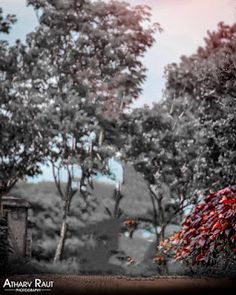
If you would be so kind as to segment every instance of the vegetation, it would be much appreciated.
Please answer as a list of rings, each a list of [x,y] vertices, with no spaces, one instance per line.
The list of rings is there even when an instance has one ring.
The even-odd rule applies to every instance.
[[[154,33],[161,28],[158,24],[152,24],[150,8],[143,6],[132,7],[125,2],[86,0],[82,1],[28,0],[28,4],[34,8],[38,16],[39,26],[27,36],[25,46],[18,40],[12,47],[2,39],[0,44],[0,202],[2,195],[9,192],[27,199],[33,204],[33,258],[49,263],[53,259],[56,266],[62,260],[69,260],[75,271],[98,273],[96,262],[102,264],[107,273],[112,272],[110,260],[115,256],[119,262],[113,270],[120,273],[124,264],[131,266],[135,261],[130,252],[119,248],[119,242],[128,230],[127,242],[135,238],[135,231],[147,225],[155,231],[158,253],[154,260],[158,265],[166,267],[168,254],[190,265],[199,264],[206,268],[223,260],[222,268],[229,258],[235,266],[235,180],[236,94],[235,90],[236,64],[236,24],[230,26],[220,23],[216,32],[208,33],[204,46],[191,56],[183,56],[180,63],[168,65],[166,69],[166,87],[164,99],[154,106],[129,110],[130,104],[140,96],[146,70],[141,58],[154,42]],[[125,181],[105,189],[93,180],[97,172],[110,174],[107,163],[109,158],[118,158],[124,167]],[[49,183],[31,185],[24,183],[14,186],[20,179],[40,173],[40,164],[51,162],[56,186],[53,190]],[[189,207],[193,207],[191,214],[186,217],[180,231],[166,241],[166,228],[173,222],[179,224]],[[12,14],[4,17],[0,9],[0,33],[8,33],[16,18]],[[6,223],[0,211],[0,237],[5,236]],[[1,238],[0,258],[6,253],[7,243],[5,238]],[[157,264],[152,264],[156,271],[162,272]],[[66,182],[62,181],[62,174],[66,174]],[[222,187],[227,187],[213,194]]]
[[[166,255],[172,253],[177,260],[181,260],[188,265],[192,265],[199,264],[205,266],[210,266],[218,264],[221,271],[225,270],[232,271],[235,266],[235,257],[236,247],[235,249],[236,233],[235,225],[236,219],[236,187],[232,186],[210,194],[201,202],[192,209],[191,213],[187,216],[182,224],[181,230],[174,235],[160,243],[158,254],[159,261],[164,261]]]
[[[197,188],[206,192],[210,189],[216,190],[229,185],[235,182],[235,165],[233,164],[235,160],[235,99],[236,95],[235,91],[236,59],[235,61],[236,43],[236,24],[231,26],[219,23],[217,32],[208,32],[208,36],[205,39],[205,46],[199,48],[197,52],[189,57],[184,56],[179,64],[171,64],[166,69],[166,102],[175,118],[180,118],[190,125],[192,124],[191,133],[197,135],[193,138],[193,145],[198,149],[197,156],[199,164],[196,175],[198,184],[202,186]]]
[[[199,204],[195,206],[192,212],[184,221],[182,230],[168,240],[162,241],[160,247],[161,252],[173,251],[176,258],[183,260],[190,265],[201,264],[205,266],[214,265],[221,259],[221,271],[226,268],[226,260],[231,259],[230,267],[235,264],[235,255],[234,251],[235,241],[235,193],[234,189],[235,179],[235,167],[234,163],[235,147],[235,114],[235,77],[236,25],[228,26],[220,22],[217,32],[208,32],[208,36],[205,40],[205,47],[200,47],[195,55],[184,57],[179,65],[173,64],[168,66],[166,71],[167,79],[167,98],[165,102],[170,108],[173,115],[179,122],[188,120],[188,125],[193,136],[187,138],[192,140],[188,148],[184,150],[188,156],[186,161],[188,166],[193,163],[195,167],[195,183],[189,184],[204,195],[198,199]],[[195,147],[195,158],[189,162],[191,147]],[[229,184],[233,185],[216,193],[210,192]],[[163,255],[157,255],[157,259],[160,263],[165,260]],[[203,199],[206,192],[211,193]],[[182,128],[187,125],[179,124]]]

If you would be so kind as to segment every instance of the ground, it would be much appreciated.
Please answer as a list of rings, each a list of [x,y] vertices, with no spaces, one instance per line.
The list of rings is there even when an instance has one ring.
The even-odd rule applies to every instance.
[[[161,277],[139,278],[130,278],[113,276],[82,276],[48,275],[27,275],[19,276],[12,277],[8,277],[9,280],[20,281],[33,281],[36,277],[44,281],[54,281],[54,286],[48,294],[100,294],[123,294],[127,292],[129,294],[182,294],[180,295],[189,294],[211,294],[235,294],[236,288],[236,281],[228,279],[196,278],[195,279],[187,277]],[[0,294],[16,294],[16,292],[4,291],[2,288],[5,278],[0,278]],[[37,293],[31,293],[27,292],[27,294],[35,294]],[[44,293],[46,292],[38,292],[37,294]]]

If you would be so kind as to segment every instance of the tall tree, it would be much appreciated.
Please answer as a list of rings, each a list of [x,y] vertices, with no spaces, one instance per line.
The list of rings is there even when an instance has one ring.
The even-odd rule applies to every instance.
[[[147,6],[137,6],[133,8],[125,2],[112,1],[108,2],[83,0],[85,1],[28,0],[28,3],[38,11],[40,25],[36,31],[28,35],[27,44],[31,59],[29,65],[29,70],[32,74],[30,82],[33,86],[31,94],[41,98],[49,133],[52,138],[50,148],[50,160],[53,166],[55,182],[64,204],[60,237],[54,261],[58,261],[62,257],[67,225],[67,218],[72,198],[78,189],[86,201],[88,191],[86,187],[91,181],[94,171],[106,170],[106,159],[114,153],[114,146],[120,144],[114,120],[133,100],[137,98],[141,90],[141,84],[145,77],[145,68],[140,59],[145,52],[154,42],[153,34],[159,26],[150,24],[150,12]],[[67,176],[66,190],[61,186],[61,170],[66,170]]]
[[[235,182],[236,173],[235,168],[235,132],[236,128],[235,121],[236,94],[235,90],[236,64],[236,23],[230,26],[223,23],[219,23],[217,31],[213,32],[208,32],[208,36],[205,39],[205,46],[199,48],[196,53],[188,57],[184,56],[179,64],[172,64],[167,67],[166,72],[167,83],[166,87],[167,101],[174,117],[182,116],[187,118],[191,114],[192,118],[192,122],[195,121],[195,127],[191,132],[197,134],[201,144],[197,146],[198,150],[198,162],[201,162],[198,171],[199,184],[202,183],[200,189],[206,190],[219,188]]]

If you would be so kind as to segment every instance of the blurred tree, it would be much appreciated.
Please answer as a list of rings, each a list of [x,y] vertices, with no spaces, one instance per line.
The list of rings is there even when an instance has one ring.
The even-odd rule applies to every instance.
[[[86,201],[88,193],[87,184],[92,185],[92,177],[95,171],[106,170],[106,159],[114,154],[114,146],[121,145],[114,121],[123,110],[127,106],[138,97],[141,90],[141,84],[145,77],[146,70],[141,61],[141,57],[154,41],[153,35],[159,25],[150,23],[150,12],[147,6],[138,6],[131,8],[128,3],[115,1],[107,2],[83,0],[85,1],[28,0],[28,4],[33,6],[38,13],[39,19],[39,27],[27,37],[29,64],[28,72],[31,73],[32,94],[40,100],[41,98],[43,108],[42,112],[48,132],[52,138],[50,148],[50,159],[52,163],[55,182],[64,204],[60,237],[54,260],[59,260],[62,255],[67,227],[67,217],[72,199],[78,189]],[[64,191],[61,185],[61,174],[64,169],[67,176],[67,185]]]

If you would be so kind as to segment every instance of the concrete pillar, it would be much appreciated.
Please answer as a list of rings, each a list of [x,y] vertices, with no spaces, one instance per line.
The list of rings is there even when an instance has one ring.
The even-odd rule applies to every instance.
[[[7,217],[8,234],[8,238],[11,250],[10,256],[15,256],[28,258],[31,254],[30,255],[31,249],[31,245],[30,243],[31,237],[29,237],[30,232],[28,230],[28,209],[31,207],[29,203],[23,199],[11,196],[2,196],[2,202],[3,210]]]

